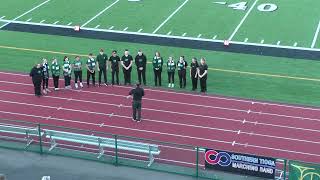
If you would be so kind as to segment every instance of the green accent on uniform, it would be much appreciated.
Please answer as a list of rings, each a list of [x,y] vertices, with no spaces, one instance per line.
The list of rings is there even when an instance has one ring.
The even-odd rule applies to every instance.
[[[90,70],[94,70],[96,66],[96,61],[92,58],[93,59],[88,59],[86,65],[87,63],[87,65]]]
[[[76,59],[73,63],[73,70],[76,71],[82,71],[82,63],[81,58],[78,62]]]
[[[71,65],[69,61],[64,61],[63,66],[63,72],[64,76],[72,75],[71,74]]]
[[[174,72],[176,68],[176,64],[173,60],[171,63],[168,59],[167,66],[167,71],[170,72]]]
[[[52,75],[56,76],[60,76],[60,70],[61,72],[60,65],[57,63],[52,63],[51,68]]]
[[[101,54],[103,55],[99,54],[98,53],[96,60],[99,64],[99,68],[105,67],[106,65],[106,61],[108,61],[108,58],[106,54]]]
[[[162,70],[163,62],[163,61],[162,57],[156,57],[156,55],[153,59],[153,67],[154,69],[159,68],[159,70]]]
[[[182,63],[179,61],[177,64],[177,66],[178,70],[182,70],[185,69],[185,65],[184,62]]]

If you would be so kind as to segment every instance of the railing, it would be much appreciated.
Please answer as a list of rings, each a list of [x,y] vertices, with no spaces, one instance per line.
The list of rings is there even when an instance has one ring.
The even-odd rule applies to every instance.
[[[65,156],[97,161],[104,163],[108,163],[116,165],[130,166],[160,171],[211,179],[221,179],[229,174],[218,171],[206,170],[205,167],[204,151],[205,147],[193,146],[185,144],[178,144],[159,141],[119,135],[95,131],[62,127],[45,124],[37,124],[28,122],[11,120],[6,120],[0,119],[0,147],[35,152],[42,154],[48,154]],[[275,179],[282,180],[288,179],[288,161],[284,159],[277,159],[276,166]],[[60,132],[60,135],[56,133],[54,138],[53,132]]]

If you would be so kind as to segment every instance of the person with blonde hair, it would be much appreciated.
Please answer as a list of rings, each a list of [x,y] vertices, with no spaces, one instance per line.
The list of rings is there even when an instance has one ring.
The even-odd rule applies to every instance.
[[[53,58],[51,66],[51,70],[54,84],[54,90],[57,91],[59,90],[59,84],[60,70],[61,72],[60,68],[60,65],[58,64],[58,60],[55,58]]]

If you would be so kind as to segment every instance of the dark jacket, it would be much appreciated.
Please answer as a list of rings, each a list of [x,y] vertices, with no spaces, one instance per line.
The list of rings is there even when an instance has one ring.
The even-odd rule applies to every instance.
[[[142,100],[142,96],[144,96],[144,92],[143,88],[138,87],[134,89],[132,89],[129,93],[129,95],[133,95],[133,100],[136,101],[140,101]]]
[[[31,69],[30,76],[32,77],[32,81],[35,83],[40,82],[42,81],[43,75],[42,68],[38,68],[34,67]]]

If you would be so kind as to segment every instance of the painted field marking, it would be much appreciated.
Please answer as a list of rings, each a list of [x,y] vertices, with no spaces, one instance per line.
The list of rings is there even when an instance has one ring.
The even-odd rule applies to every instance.
[[[2,16],[0,19],[4,19],[6,16]]]
[[[46,0],[48,1],[45,1],[29,10],[22,14],[18,16],[11,20],[12,21],[14,21],[20,18],[33,11],[45,4],[49,2],[51,0]],[[6,26],[12,22],[7,22],[7,23],[1,26],[0,25],[0,29]]]
[[[66,25],[70,26],[72,23],[73,22],[70,22]]]
[[[208,39],[202,38],[202,39],[190,37],[175,36],[173,35],[170,36],[162,34],[157,34],[147,33],[135,32],[123,31],[107,29],[101,29],[89,28],[83,27],[82,29],[84,30],[100,32],[110,32],[123,34],[132,35],[140,35],[154,37],[163,37],[168,38],[181,39],[194,40],[204,42],[208,42],[223,43],[224,41],[225,40],[212,39]],[[303,50],[307,51],[316,52],[320,52],[320,48],[314,48],[298,47],[281,45],[269,44],[253,43],[249,42],[245,43],[240,41],[230,41],[230,43],[248,46],[248,45],[252,46],[265,47],[269,47],[285,49]],[[71,29],[75,28],[73,26],[61,25],[45,24],[21,21],[11,20],[4,20],[0,19],[0,22],[12,23],[21,24],[34,25],[46,27],[50,27],[63,28]]]
[[[200,34],[196,37],[199,38],[203,35],[201,34]]]
[[[248,38],[246,38],[245,37],[244,42],[248,42]]]
[[[112,30],[114,27],[114,26],[112,26],[108,28],[110,29],[108,30]]]
[[[182,35],[183,37],[186,36],[187,33],[183,33]]]
[[[46,22],[45,21],[45,20],[41,20],[40,23]]]
[[[30,22],[32,19],[33,18],[29,18],[26,22]]]
[[[317,28],[315,32],[311,46],[311,48],[314,48],[319,34],[320,28],[320,20],[317,27]]]
[[[143,29],[139,29],[137,32],[141,32]]]
[[[217,37],[217,35],[216,35],[211,39],[216,39]]]
[[[100,26],[101,25],[96,25],[95,28],[99,28]]]
[[[296,47],[298,44],[296,41],[293,46]]]
[[[97,14],[82,25],[80,26],[82,27],[86,26],[88,24],[102,14],[113,6],[121,0],[117,0],[104,9]]]
[[[264,39],[263,38],[260,42],[262,45],[264,43]]]
[[[171,31],[170,31],[166,34],[169,35],[171,34]]]
[[[228,39],[230,41],[231,41],[242,25],[248,16],[255,6],[258,1],[259,0],[255,0],[255,1],[247,12],[238,25]]]
[[[59,21],[56,21],[52,24],[56,24],[55,25],[59,23]]]
[[[126,27],[122,30],[125,31],[129,28],[127,27]]]
[[[180,10],[189,0],[185,0],[177,9],[164,20],[152,33],[154,34],[157,33],[160,28],[166,23]]]
[[[277,45],[280,45],[281,41],[277,41]]]

